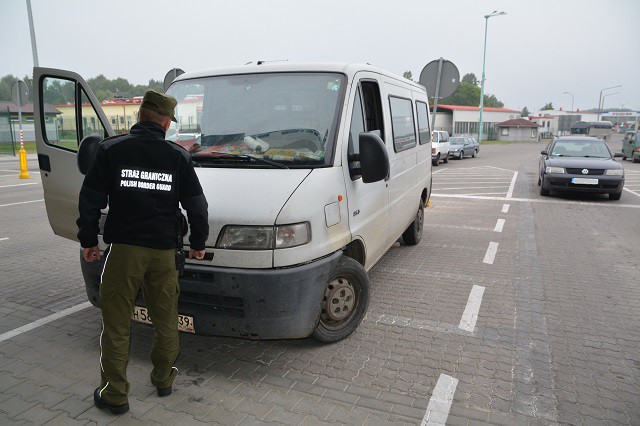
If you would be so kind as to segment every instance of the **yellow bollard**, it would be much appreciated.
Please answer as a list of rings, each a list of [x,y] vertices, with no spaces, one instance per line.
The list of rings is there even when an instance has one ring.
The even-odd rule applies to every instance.
[[[19,177],[21,179],[29,179],[30,177],[27,166],[27,155],[26,151],[23,146],[19,151],[20,172]]]
[[[427,207],[429,207],[431,203],[430,202],[430,198],[427,202]]]

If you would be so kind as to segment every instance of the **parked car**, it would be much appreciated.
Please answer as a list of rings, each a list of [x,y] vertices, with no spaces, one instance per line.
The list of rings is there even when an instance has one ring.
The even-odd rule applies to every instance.
[[[625,160],[628,158],[632,160],[635,163],[640,162],[640,132],[634,131],[628,131],[625,135],[622,142],[622,159]]]
[[[606,194],[613,200],[619,200],[623,191],[624,181],[624,170],[621,164],[614,159],[614,157],[622,157],[621,153],[612,154],[604,140],[592,137],[568,136],[555,138],[540,155],[538,183],[541,195],[548,196],[552,190],[560,192],[564,191]]]
[[[457,137],[452,137],[449,139],[450,147],[449,155],[454,158],[461,159],[465,156],[470,156],[474,159],[476,157],[479,149],[477,142],[474,143],[472,138],[459,136]]]
[[[302,338],[309,336],[323,342],[333,342],[349,336],[358,326],[367,312],[370,291],[367,273],[400,237],[409,245],[416,245],[422,237],[425,206],[431,194],[431,173],[428,98],[425,87],[370,65],[273,63],[182,74],[165,91],[178,100],[175,116],[185,122],[197,110],[192,99],[199,99],[197,115],[202,149],[191,156],[208,202],[210,231],[204,260],[187,259],[180,280],[178,312],[196,334],[233,336],[254,339]],[[54,102],[49,87],[65,86],[76,100],[84,92],[89,101],[75,104],[75,117],[82,117],[84,107],[93,111],[105,135],[114,135],[110,122],[89,86],[78,74],[68,71],[34,67],[36,140],[45,203],[50,224],[55,234],[77,242],[78,196],[85,172],[102,137],[77,132],[75,149],[55,145],[53,132],[44,125],[44,106]],[[79,261],[90,302],[99,307],[99,284],[103,261],[91,263]],[[144,309],[143,299],[138,299],[135,310]],[[99,235],[99,248],[105,250],[107,245]],[[182,242],[188,247],[188,229]]]
[[[441,160],[448,163],[450,149],[449,136],[448,131],[434,131],[431,133],[432,147],[432,165],[438,166]]]

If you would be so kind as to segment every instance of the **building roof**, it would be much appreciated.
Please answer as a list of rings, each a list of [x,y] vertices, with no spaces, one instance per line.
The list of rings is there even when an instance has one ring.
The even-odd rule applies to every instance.
[[[452,105],[438,104],[438,110],[442,109],[446,110],[455,111],[479,111],[479,107],[474,106],[470,106]],[[520,114],[520,111],[504,108],[487,107],[483,107],[483,111],[488,112],[499,112],[512,113],[516,113]],[[430,106],[430,109],[433,110],[433,106]]]
[[[6,112],[8,107],[10,113],[18,114],[18,106],[12,102],[8,101],[0,101],[0,112]],[[46,114],[61,114],[61,112],[49,104],[44,104],[44,109]],[[28,103],[21,107],[21,112],[24,114],[33,114],[33,103]]]
[[[505,121],[501,123],[496,124],[496,127],[530,127],[535,128],[540,127],[540,125],[524,118],[516,118],[518,119],[513,119]]]

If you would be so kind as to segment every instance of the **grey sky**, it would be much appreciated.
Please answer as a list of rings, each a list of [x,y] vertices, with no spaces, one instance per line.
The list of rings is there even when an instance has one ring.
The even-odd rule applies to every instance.
[[[575,95],[575,108],[585,109],[597,106],[600,89],[621,84],[620,94],[607,97],[605,107],[640,108],[640,24],[640,0],[571,0],[507,1],[451,0],[447,1],[387,0],[239,0],[233,1],[151,0],[32,0],[40,66],[73,70],[88,78],[103,74],[110,78],[123,77],[136,84],[145,83],[151,78],[160,80],[170,68],[179,67],[188,71],[236,65],[257,60],[368,62],[398,74],[410,69],[416,79],[425,64],[441,56],[454,62],[462,74],[472,72],[481,77],[485,14],[503,9],[508,15],[489,18],[485,91],[494,94],[510,108],[520,109],[525,105],[532,111],[551,101],[557,107],[571,108],[571,96],[561,94],[567,90]],[[25,0],[0,0],[0,74],[31,75],[33,66]]]

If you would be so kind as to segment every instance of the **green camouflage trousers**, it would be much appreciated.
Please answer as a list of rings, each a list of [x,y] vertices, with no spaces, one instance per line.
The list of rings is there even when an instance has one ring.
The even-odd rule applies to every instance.
[[[109,404],[119,405],[127,403],[130,386],[126,373],[129,357],[130,333],[130,322],[136,298],[142,286],[144,301],[155,329],[151,352],[151,358],[153,369],[150,375],[152,384],[159,388],[171,387],[178,370],[173,366],[179,354],[179,342],[177,305],[179,293],[178,274],[175,268],[175,250],[162,250],[122,244],[112,244],[106,256],[100,287],[100,305],[102,312],[102,332],[100,338],[100,357],[101,377],[100,396]]]

